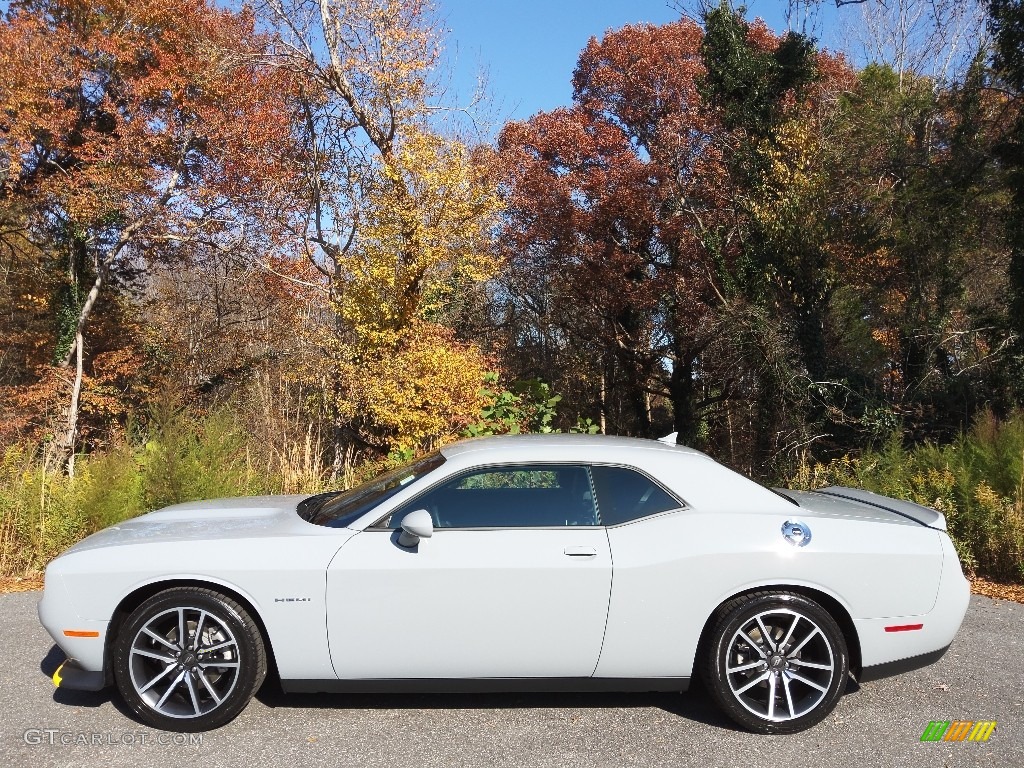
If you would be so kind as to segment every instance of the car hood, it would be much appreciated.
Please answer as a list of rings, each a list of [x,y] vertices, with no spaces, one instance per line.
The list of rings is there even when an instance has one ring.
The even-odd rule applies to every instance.
[[[272,496],[229,498],[182,503],[144,514],[109,527],[86,538],[69,549],[67,553],[112,546],[161,541],[168,541],[257,538],[312,533],[315,527],[304,521],[297,515],[296,506],[309,495]]]
[[[792,499],[801,507],[822,516],[868,519],[883,522],[911,524],[916,523],[933,529],[946,531],[945,517],[937,510],[904,500],[896,499],[859,489],[834,486],[813,491],[801,491],[781,490],[783,494]]]

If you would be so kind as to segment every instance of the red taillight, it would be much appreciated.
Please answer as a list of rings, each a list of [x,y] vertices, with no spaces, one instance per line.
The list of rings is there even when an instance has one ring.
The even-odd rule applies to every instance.
[[[897,632],[921,630],[923,628],[923,624],[909,624],[907,625],[899,625],[887,626],[884,628],[886,632]]]

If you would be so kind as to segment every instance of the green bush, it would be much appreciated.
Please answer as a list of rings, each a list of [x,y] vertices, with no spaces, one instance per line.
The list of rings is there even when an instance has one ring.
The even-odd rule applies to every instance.
[[[150,508],[160,508],[172,504],[193,500],[280,492],[283,486],[280,479],[253,466],[247,437],[232,411],[222,407],[199,421],[184,410],[165,405],[154,408],[148,441],[138,457],[144,500]]]
[[[74,477],[45,471],[37,449],[27,446],[11,446],[0,458],[0,576],[20,576],[39,572],[50,559],[88,534],[144,512],[177,503],[200,499],[282,492],[282,478],[252,464],[247,437],[230,410],[222,409],[199,419],[181,409],[163,405],[153,411],[148,439],[122,445],[105,454],[78,457]]]
[[[1024,413],[1018,412],[1003,421],[989,413],[983,414],[968,432],[947,447],[927,444],[910,449],[905,449],[896,435],[879,450],[865,452],[856,458],[844,457],[826,464],[802,465],[791,480],[792,487],[814,488],[830,485],[855,486],[936,508],[946,516],[949,531],[966,569],[981,575],[1003,580],[1024,582]]]

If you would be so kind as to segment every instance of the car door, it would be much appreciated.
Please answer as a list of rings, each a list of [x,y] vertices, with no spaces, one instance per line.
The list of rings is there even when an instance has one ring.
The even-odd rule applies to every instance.
[[[543,465],[491,467],[467,471],[443,481],[398,509],[389,518],[351,538],[328,569],[328,635],[333,665],[341,679],[590,677],[600,656],[611,585],[611,560],[606,530],[599,526],[589,472],[581,465]],[[411,549],[400,545],[398,528],[405,513],[427,508],[434,522],[434,534]]]

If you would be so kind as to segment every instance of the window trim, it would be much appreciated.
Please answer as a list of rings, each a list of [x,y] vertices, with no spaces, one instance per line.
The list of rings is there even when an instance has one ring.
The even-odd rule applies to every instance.
[[[435,531],[498,531],[521,530],[588,530],[617,528],[659,516],[692,509],[690,505],[658,480],[639,467],[618,462],[588,461],[532,461],[525,460],[507,463],[474,465],[455,472],[437,481],[406,501],[393,507],[386,513],[361,530],[392,533],[399,529],[384,527],[381,523],[407,504],[411,505],[424,496],[444,484],[483,470],[497,470],[520,467],[581,467],[586,471],[598,519],[598,525],[558,526],[492,526],[454,527],[436,528]],[[602,522],[601,506],[591,470],[594,466],[618,468],[638,473],[677,502],[680,506],[611,525]]]

